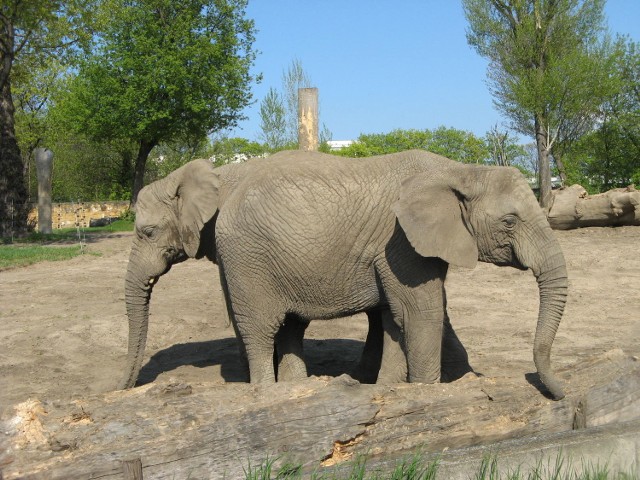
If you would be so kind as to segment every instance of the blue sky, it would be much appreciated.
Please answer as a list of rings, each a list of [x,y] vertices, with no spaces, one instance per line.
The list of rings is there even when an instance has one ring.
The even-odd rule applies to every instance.
[[[249,0],[247,17],[254,19],[258,30],[255,47],[260,52],[253,73],[262,73],[263,81],[253,87],[255,104],[243,112],[248,117],[230,134],[258,141],[260,132],[259,104],[270,87],[282,89],[282,75],[294,58],[299,60],[319,91],[320,103],[320,122],[328,127],[334,140],[356,139],[360,133],[382,133],[397,129],[433,129],[442,125],[470,131],[481,137],[495,125],[504,126],[506,122],[495,109],[486,82],[486,61],[467,45],[465,33],[467,26],[460,0]],[[608,0],[605,10],[610,31],[629,35],[636,41],[640,41],[640,0]]]

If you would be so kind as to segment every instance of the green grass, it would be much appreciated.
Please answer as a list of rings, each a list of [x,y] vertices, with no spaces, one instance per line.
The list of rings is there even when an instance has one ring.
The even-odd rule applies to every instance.
[[[50,234],[44,234],[37,232],[32,232],[25,237],[14,239],[12,243],[41,243],[78,241],[78,230],[75,226],[70,228],[56,229]],[[129,220],[124,220],[120,219],[115,221],[111,224],[103,227],[98,227],[82,228],[81,233],[87,236],[104,233],[113,232],[124,232],[133,230],[134,222]]]
[[[300,480],[304,479],[319,480],[431,480],[447,478],[438,474],[439,460],[427,462],[422,459],[420,453],[397,462],[393,470],[385,472],[379,470],[367,471],[366,458],[361,457],[334,470],[323,472],[318,471],[305,475],[301,465],[286,463],[276,468],[277,458],[271,458],[259,465],[245,469],[245,480]],[[540,463],[530,470],[523,471],[519,468],[514,471],[500,473],[497,457],[493,455],[485,456],[475,474],[468,478],[476,480],[636,480],[640,477],[631,473],[611,472],[607,465],[602,466],[583,462],[577,467],[560,454],[555,460],[547,464]]]
[[[82,229],[70,228],[55,230],[50,234],[44,234],[37,232],[31,232],[28,236],[12,239],[2,239],[0,246],[0,270],[25,266],[44,261],[56,261],[67,260],[84,253],[84,244],[87,238],[98,237],[107,233],[133,231],[133,222],[129,220],[118,220],[107,226],[86,228]]]
[[[67,260],[81,254],[81,245],[52,247],[54,246],[32,245],[6,245],[0,247],[0,270],[30,265],[42,261],[56,261]]]

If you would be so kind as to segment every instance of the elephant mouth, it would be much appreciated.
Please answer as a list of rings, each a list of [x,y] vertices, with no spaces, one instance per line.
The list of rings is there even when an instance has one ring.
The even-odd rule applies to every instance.
[[[513,249],[511,245],[504,245],[499,251],[499,253],[491,255],[490,258],[480,258],[480,260],[502,267],[511,267],[522,271],[526,271],[530,268],[521,261],[516,253],[515,249]]]
[[[148,287],[153,287],[159,280],[159,279],[171,270],[171,264],[167,264],[163,271],[157,275],[153,275],[148,279],[147,284]]]

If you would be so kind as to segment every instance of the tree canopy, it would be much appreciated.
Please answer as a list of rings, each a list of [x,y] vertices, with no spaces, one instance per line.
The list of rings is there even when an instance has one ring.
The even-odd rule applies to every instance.
[[[388,133],[372,134],[361,134],[355,143],[335,153],[340,155],[352,157],[364,157],[398,152],[413,149],[423,149],[466,163],[487,163],[489,159],[489,150],[484,140],[467,131],[442,126],[432,130],[398,129]]]
[[[640,44],[625,38],[619,38],[616,43],[613,68],[609,72],[610,77],[615,83],[615,88],[611,96],[603,103],[596,127],[567,150],[567,161],[570,180],[581,184],[592,193],[597,193],[618,187],[625,187],[633,183],[640,184]]]
[[[15,129],[15,107],[12,90],[16,85],[25,88],[35,78],[34,71],[43,71],[53,58],[57,62],[65,63],[91,35],[91,18],[94,2],[90,0],[4,0],[0,5],[0,236],[7,236],[25,229],[28,211],[26,183],[23,172],[23,163]],[[36,99],[33,94],[24,97],[35,107],[45,91],[40,90]]]
[[[70,79],[68,95],[60,100],[60,105],[75,131],[84,133],[95,140],[127,139],[137,145],[132,194],[132,204],[143,185],[146,162],[151,150],[161,142],[201,140],[209,133],[235,126],[242,117],[241,111],[251,102],[250,84],[256,79],[250,71],[256,56],[253,47],[255,29],[253,21],[245,18],[246,0],[102,0],[99,29],[93,51],[80,62],[77,74]]]
[[[521,133],[535,137],[539,160],[540,203],[544,208],[550,205],[551,175],[549,162],[555,143],[576,139],[592,127],[601,104],[609,93],[610,86],[607,63],[611,60],[600,41],[604,30],[603,0],[462,0],[469,26],[467,40],[481,54],[489,59],[489,81],[496,105],[511,121],[512,127]]]

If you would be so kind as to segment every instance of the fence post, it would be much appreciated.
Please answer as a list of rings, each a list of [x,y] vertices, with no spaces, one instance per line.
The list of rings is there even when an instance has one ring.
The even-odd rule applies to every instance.
[[[141,459],[137,458],[138,459],[126,460],[122,462],[124,480],[143,480],[143,475]]]
[[[305,151],[317,151],[319,146],[318,133],[318,88],[300,88],[298,91],[298,131],[299,149]]]
[[[44,148],[38,148],[34,150],[36,168],[37,166],[38,192],[38,232],[48,234],[52,233],[52,174],[53,152]]]

